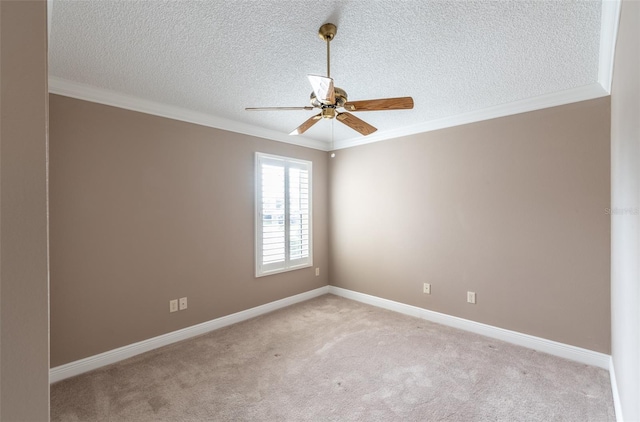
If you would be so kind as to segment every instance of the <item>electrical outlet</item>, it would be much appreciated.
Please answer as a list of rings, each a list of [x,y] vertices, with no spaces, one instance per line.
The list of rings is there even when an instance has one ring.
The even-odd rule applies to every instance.
[[[431,294],[431,290],[430,285],[429,283],[424,283],[423,286],[423,293],[426,294]]]
[[[178,300],[176,299],[172,300],[170,300],[170,313],[178,311]]]
[[[318,276],[320,275],[320,270],[321,269],[317,268],[315,270],[315,275]]]
[[[187,297],[184,297],[179,299],[179,308],[180,310],[184,310],[187,309]]]
[[[468,291],[467,294],[467,302],[473,304],[477,303],[476,302],[476,294],[477,293]]]

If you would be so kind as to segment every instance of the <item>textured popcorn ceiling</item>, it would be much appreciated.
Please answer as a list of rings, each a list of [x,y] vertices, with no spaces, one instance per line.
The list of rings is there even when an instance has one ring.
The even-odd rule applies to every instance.
[[[416,104],[413,110],[358,113],[359,117],[379,128],[378,134],[473,111],[587,85],[598,83],[601,6],[600,1],[411,1],[283,0],[240,1],[52,1],[49,72],[54,79],[74,82],[220,118],[225,121],[287,134],[316,111],[244,112],[247,106],[305,106],[311,91],[306,74],[326,74],[326,47],[316,32],[325,21],[338,25],[338,34],[331,44],[331,74],[337,86],[346,90],[351,100],[412,95]],[[321,121],[303,135],[308,139],[336,143],[361,136],[337,121]]]

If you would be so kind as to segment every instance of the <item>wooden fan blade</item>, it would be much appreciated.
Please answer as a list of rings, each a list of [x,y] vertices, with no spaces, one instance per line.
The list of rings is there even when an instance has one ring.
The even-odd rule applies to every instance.
[[[336,118],[341,122],[355,130],[361,134],[366,136],[376,131],[377,129],[360,119],[353,115],[349,113],[338,113]]]
[[[347,110],[352,111],[365,111],[388,110],[411,109],[413,108],[414,104],[412,97],[400,97],[396,98],[391,98],[356,101],[352,101],[345,103],[343,107]]]
[[[317,75],[313,75],[309,74],[308,78],[315,94],[317,99],[323,104],[335,104],[335,94],[333,82],[332,78]]]
[[[290,135],[297,135],[301,134],[305,132],[322,118],[322,113],[313,116],[300,125],[300,126],[290,133]]]
[[[244,109],[247,111],[265,111],[284,110],[312,110],[315,108],[311,106],[303,106],[301,107],[248,107]]]

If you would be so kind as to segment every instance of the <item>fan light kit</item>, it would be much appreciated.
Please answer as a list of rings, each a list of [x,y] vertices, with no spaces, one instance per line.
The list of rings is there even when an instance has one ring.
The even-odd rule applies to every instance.
[[[248,108],[244,110],[255,111],[294,110],[310,110],[319,109],[321,112],[311,117],[289,134],[292,135],[302,134],[316,123],[322,119],[336,119],[365,136],[377,131],[374,127],[348,112],[340,112],[336,110],[342,108],[351,112],[386,110],[412,109],[414,104],[413,99],[409,97],[387,98],[381,99],[354,101],[348,101],[346,91],[334,86],[333,80],[330,76],[330,43],[336,35],[337,27],[331,23],[326,23],[320,27],[318,34],[320,38],[326,41],[327,51],[327,76],[307,75],[313,90],[310,96],[311,106],[297,107],[266,107]]]

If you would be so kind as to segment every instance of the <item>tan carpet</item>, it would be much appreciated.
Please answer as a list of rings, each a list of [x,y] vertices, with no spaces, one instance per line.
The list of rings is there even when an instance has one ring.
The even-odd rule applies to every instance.
[[[51,389],[51,421],[581,421],[615,421],[608,373],[603,370],[330,295],[327,295],[180,343],[165,347],[53,385]]]

